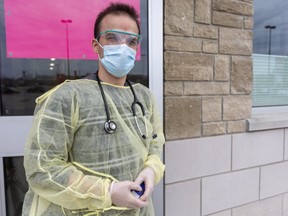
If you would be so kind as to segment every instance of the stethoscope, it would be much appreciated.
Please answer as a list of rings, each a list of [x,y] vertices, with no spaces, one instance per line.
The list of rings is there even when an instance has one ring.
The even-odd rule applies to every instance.
[[[138,129],[143,139],[147,139],[149,137],[148,136],[145,112],[144,107],[141,102],[139,102],[134,90],[129,80],[127,78],[126,81],[128,84],[132,92],[134,99],[134,100],[131,106],[132,112],[134,118]],[[117,124],[113,121],[111,120],[110,115],[110,114],[107,103],[103,88],[97,72],[96,75],[96,79],[98,83],[103,101],[107,119],[104,124],[104,130],[109,134],[111,134],[115,132],[117,128]],[[137,104],[141,109],[144,120],[145,125],[146,135],[141,131],[137,118],[135,108]],[[152,139],[155,139],[157,137],[157,133],[152,136]]]

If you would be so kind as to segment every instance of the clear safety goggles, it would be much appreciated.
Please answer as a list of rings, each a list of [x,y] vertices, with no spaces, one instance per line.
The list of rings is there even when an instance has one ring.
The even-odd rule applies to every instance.
[[[138,46],[141,42],[141,35],[135,34],[134,33],[117,30],[107,30],[103,32],[100,32],[96,39],[98,41],[101,36],[104,36],[109,46],[110,45],[116,45],[125,43],[128,46],[132,48],[137,49]]]

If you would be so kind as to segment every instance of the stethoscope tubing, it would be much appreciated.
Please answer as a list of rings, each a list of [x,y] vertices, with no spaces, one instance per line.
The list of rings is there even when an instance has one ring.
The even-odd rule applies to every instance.
[[[147,139],[147,124],[146,120],[145,111],[143,104],[140,102],[139,102],[131,83],[127,78],[126,81],[128,84],[132,92],[134,100],[133,101],[131,105],[131,107],[132,113],[136,122],[136,125],[143,139]],[[110,134],[117,130],[117,126],[115,122],[111,120],[107,102],[103,88],[97,72],[96,75],[96,79],[98,83],[103,101],[106,114],[106,121],[104,124],[104,128],[106,132]],[[144,120],[146,135],[143,134],[138,123],[138,122],[135,108],[137,104],[141,109]],[[152,139],[155,139],[157,137],[157,133],[152,136]]]

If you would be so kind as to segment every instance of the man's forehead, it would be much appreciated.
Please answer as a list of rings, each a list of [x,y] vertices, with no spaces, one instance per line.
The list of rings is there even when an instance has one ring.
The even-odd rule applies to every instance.
[[[102,32],[107,30],[116,29],[122,30],[135,33],[138,34],[138,27],[136,21],[127,14],[107,14],[103,19],[100,24],[100,31]]]

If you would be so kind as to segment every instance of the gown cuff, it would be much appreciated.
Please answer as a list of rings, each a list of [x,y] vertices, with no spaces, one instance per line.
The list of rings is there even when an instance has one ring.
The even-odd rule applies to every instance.
[[[144,165],[145,167],[149,166],[150,167],[154,170],[155,174],[155,178],[154,182],[155,184],[159,183],[159,182],[162,178],[164,174],[165,166],[162,162],[160,158],[157,155],[153,154],[154,155],[149,155],[147,160]]]

